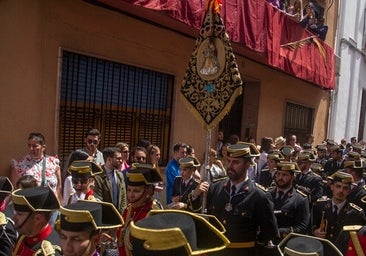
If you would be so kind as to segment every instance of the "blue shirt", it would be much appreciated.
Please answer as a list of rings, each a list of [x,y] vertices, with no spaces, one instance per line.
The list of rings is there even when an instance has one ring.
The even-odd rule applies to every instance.
[[[168,163],[168,164],[165,170],[166,182],[166,203],[169,204],[172,202],[172,198],[174,182],[175,177],[179,176],[180,174],[179,164],[177,160],[173,159]]]

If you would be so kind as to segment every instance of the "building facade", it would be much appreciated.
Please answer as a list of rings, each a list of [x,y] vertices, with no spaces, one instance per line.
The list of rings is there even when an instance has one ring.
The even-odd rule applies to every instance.
[[[88,128],[99,128],[102,133],[101,148],[125,141],[134,146],[139,139],[147,139],[162,148],[162,166],[170,159],[174,142],[183,141],[195,147],[197,156],[202,160],[205,148],[206,132],[200,123],[191,115],[180,95],[180,88],[197,35],[198,30],[168,15],[162,11],[152,10],[131,4],[126,1],[115,1],[49,0],[21,1],[6,0],[0,2],[0,33],[2,37],[0,48],[0,83],[2,87],[0,114],[3,145],[0,149],[1,175],[9,174],[10,159],[19,158],[27,153],[27,137],[29,132],[38,131],[45,135],[48,154],[58,155],[63,163],[71,151],[83,146],[83,136]],[[277,136],[295,133],[302,142],[306,133],[313,133],[318,143],[327,137],[329,96],[329,91],[322,85],[299,78],[269,64],[265,54],[234,42],[233,47],[244,84],[242,96],[238,97],[231,111],[220,124],[226,136],[236,133],[242,138],[255,137],[259,141],[264,136]],[[324,0],[324,9],[330,10],[326,20],[332,28],[336,22],[337,4],[327,6]],[[326,41],[330,46],[333,42],[334,30],[330,28]],[[216,139],[216,129],[212,137],[213,146]],[[200,1],[203,9],[205,3]]]
[[[365,140],[366,136],[365,122],[366,112],[366,42],[366,0],[358,0],[356,1],[339,1],[340,6],[339,11],[339,25],[336,40],[336,54],[338,55],[340,66],[336,89],[332,92],[332,97],[330,113],[329,137],[334,138],[337,142],[344,138],[349,142],[351,137],[358,137],[359,140]]]

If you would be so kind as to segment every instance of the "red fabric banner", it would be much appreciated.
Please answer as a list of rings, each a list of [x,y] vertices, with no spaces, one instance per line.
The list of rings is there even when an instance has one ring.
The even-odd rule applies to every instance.
[[[287,73],[299,78],[315,84],[325,89],[335,89],[334,50],[301,26],[289,18],[282,12],[266,2],[265,0],[223,0],[220,14],[224,22],[225,27],[231,41],[237,43],[255,51],[265,53],[267,56],[268,64]],[[187,0],[183,1],[171,0],[122,0],[124,1],[139,6],[156,10],[165,11],[169,16],[199,30],[204,16],[207,0]]]

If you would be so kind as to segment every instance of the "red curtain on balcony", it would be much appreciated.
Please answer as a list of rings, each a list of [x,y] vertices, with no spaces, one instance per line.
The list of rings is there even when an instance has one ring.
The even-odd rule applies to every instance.
[[[315,84],[325,89],[334,89],[335,85],[334,55],[333,49],[317,38],[310,38],[314,35],[303,28],[298,24],[287,17],[285,14],[263,0],[222,0],[222,7],[220,12],[230,39],[234,42],[249,48],[255,51],[267,54],[268,64],[285,72],[292,75]],[[206,6],[206,0],[189,0],[185,1],[169,0],[122,0],[138,6],[164,11],[170,16],[195,28],[200,29]],[[102,3],[107,1],[100,0]]]

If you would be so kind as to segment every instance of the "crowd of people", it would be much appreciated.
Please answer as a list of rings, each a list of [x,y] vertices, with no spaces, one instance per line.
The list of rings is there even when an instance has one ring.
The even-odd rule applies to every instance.
[[[353,137],[349,143],[344,139],[339,144],[329,139],[318,145],[314,145],[314,136],[308,135],[304,144],[299,145],[296,135],[275,138],[263,137],[259,146],[252,137],[240,142],[240,136],[231,135],[225,143],[223,131],[219,131],[217,144],[207,152],[207,161],[201,165],[193,146],[180,142],[173,145],[173,157],[164,169],[164,178],[159,167],[160,148],[144,140],[131,149],[127,143],[117,142],[114,146],[98,150],[102,134],[96,129],[91,129],[85,135],[85,147],[70,153],[65,170],[61,172],[57,157],[47,155],[45,139],[41,133],[31,133],[28,138],[28,154],[19,160],[12,160],[12,172],[10,178],[0,176],[0,255],[207,255],[281,255],[289,251],[297,253],[313,253],[316,244],[321,250],[321,255],[359,255],[360,250],[365,250],[366,200],[366,188],[363,174],[365,167],[365,144]],[[165,187],[166,203],[162,203],[161,193]]]
[[[266,0],[275,7],[282,11],[286,15],[299,24],[303,27],[307,29],[324,41],[326,37],[328,31],[328,27],[325,23],[325,19],[320,12],[317,12],[314,3],[310,2],[304,6],[303,5],[302,0]]]

